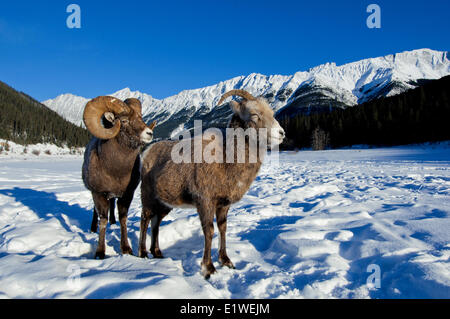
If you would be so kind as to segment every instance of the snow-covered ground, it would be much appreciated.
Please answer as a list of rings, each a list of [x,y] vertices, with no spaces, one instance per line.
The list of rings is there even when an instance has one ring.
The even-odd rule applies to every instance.
[[[208,282],[199,273],[203,246],[203,238],[198,217],[194,210],[175,210],[163,221],[159,241],[166,259],[144,259],[120,255],[120,231],[117,225],[109,226],[107,234],[107,259],[93,260],[98,235],[89,232],[92,204],[90,193],[84,189],[80,176],[81,157],[66,157],[0,158],[0,297],[39,298],[287,298],[450,298],[450,146],[445,144],[440,146],[415,146],[391,148],[313,152],[282,153],[279,166],[265,164],[247,195],[230,210],[228,229],[228,254],[238,269],[233,270],[217,267],[218,271]],[[137,249],[140,214],[140,196],[138,191],[129,214],[129,238],[135,254]],[[379,269],[380,287],[368,287],[367,280],[378,275],[373,269]],[[217,266],[217,236],[213,243],[213,260]]]

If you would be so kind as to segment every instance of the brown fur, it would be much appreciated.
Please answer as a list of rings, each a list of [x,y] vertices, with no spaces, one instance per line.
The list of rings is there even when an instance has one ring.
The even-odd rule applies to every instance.
[[[261,165],[259,158],[256,163],[250,163],[248,159],[249,142],[247,137],[246,144],[246,159],[245,163],[206,163],[174,163],[171,158],[171,151],[178,141],[163,141],[153,144],[149,150],[143,155],[141,172],[142,180],[141,188],[142,204],[142,211],[139,247],[139,255],[147,258],[146,243],[146,237],[148,225],[151,219],[152,238],[150,250],[154,257],[161,258],[162,256],[158,241],[159,226],[162,220],[170,211],[173,207],[187,205],[198,209],[205,239],[204,253],[202,263],[202,272],[206,279],[215,271],[211,258],[211,243],[214,231],[213,220],[215,215],[220,235],[219,261],[222,265],[234,268],[233,264],[227,255],[226,248],[226,238],[227,216],[230,205],[240,200],[248,190],[251,184],[256,177]],[[273,112],[262,98],[255,101],[244,100],[240,103],[230,102],[234,113],[228,127],[246,129],[250,127],[259,128],[269,128],[273,126],[274,122]],[[211,141],[203,139],[203,149]],[[191,149],[194,153],[194,139],[202,137],[195,137],[191,140],[192,145]],[[223,146],[225,158],[226,138],[224,138]]]
[[[139,101],[135,99],[129,99],[124,102],[134,110],[130,114],[116,119],[121,121],[120,133],[115,137],[106,141],[93,137],[86,148],[82,172],[82,178],[85,185],[92,193],[94,204],[94,213],[91,228],[93,232],[97,232],[98,217],[100,217],[99,241],[96,256],[103,260],[105,256],[105,234],[109,210],[110,214],[110,222],[115,224],[114,209],[115,199],[118,198],[117,202],[121,232],[121,251],[125,254],[132,254],[132,250],[128,243],[126,222],[128,210],[140,180],[140,163],[139,152],[143,144],[141,140],[141,134],[147,127],[142,118]]]

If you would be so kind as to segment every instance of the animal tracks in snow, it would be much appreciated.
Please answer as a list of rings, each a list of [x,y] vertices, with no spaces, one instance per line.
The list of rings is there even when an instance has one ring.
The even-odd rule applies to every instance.
[[[448,298],[450,293],[450,148],[445,145],[438,147],[404,147],[377,149],[282,153],[278,165],[265,164],[251,188],[241,201],[231,208],[228,220],[227,244],[229,256],[236,266],[235,271],[218,265],[218,243],[217,226],[213,242],[212,256],[218,272],[205,282],[199,272],[203,250],[203,236],[196,210],[174,209],[164,220],[160,229],[160,245],[166,259],[145,259],[120,255],[120,227],[108,224],[106,260],[93,260],[98,235],[89,232],[93,204],[80,179],[82,158],[62,158],[55,162],[48,158],[36,159],[2,159],[0,186],[0,296],[18,298],[84,297],[89,298],[185,298],[191,296],[202,298],[422,298],[430,297]],[[140,218],[140,195],[138,190],[130,210],[128,228],[130,245],[137,254]],[[381,287],[375,290],[367,286],[368,268],[372,264],[379,265],[381,273]],[[79,287],[75,289],[66,283],[74,264],[80,271]]]

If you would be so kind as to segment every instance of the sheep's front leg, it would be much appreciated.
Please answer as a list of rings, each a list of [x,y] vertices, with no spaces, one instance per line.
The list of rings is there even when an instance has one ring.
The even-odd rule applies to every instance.
[[[163,258],[163,255],[159,247],[159,227],[161,223],[163,217],[159,215],[154,215],[151,219],[151,246],[150,251],[152,254],[154,258]]]
[[[131,248],[128,242],[127,229],[127,217],[128,211],[133,197],[132,195],[130,196],[126,196],[118,199],[117,203],[119,216],[121,235],[121,250],[122,254],[126,254],[133,255],[132,249]]]
[[[152,210],[154,213],[153,217],[151,217],[151,246],[150,251],[154,258],[163,258],[163,255],[160,249],[159,244],[159,228],[163,218],[172,210],[166,206],[156,202],[153,206]]]
[[[141,222],[140,236],[139,243],[139,256],[144,258],[148,258],[148,254],[146,250],[146,239],[148,226],[151,220],[151,246],[150,251],[154,258],[163,258],[163,255],[159,247],[159,227],[163,218],[172,210],[168,207],[159,203],[153,199],[150,205],[144,205],[144,203],[149,202],[143,200],[143,210],[142,209]]]
[[[201,266],[201,272],[205,279],[209,279],[211,274],[215,273],[216,271],[211,259],[211,248],[212,240],[214,232],[213,219],[214,221],[215,206],[209,201],[204,201],[197,206],[198,211],[200,218],[205,240],[204,245],[204,252],[202,261]]]
[[[147,258],[148,257],[148,253],[146,247],[146,240],[148,227],[151,217],[152,213],[150,209],[144,206],[143,205],[141,216],[140,228],[139,245],[139,257],[143,258]]]
[[[235,268],[233,264],[229,258],[226,251],[226,238],[227,220],[227,216],[230,205],[226,206],[222,206],[217,208],[216,213],[216,220],[220,235],[219,261],[222,266],[226,266],[233,269]]]
[[[92,193],[93,197],[95,209],[99,215],[100,219],[99,230],[99,238],[98,245],[96,253],[95,258],[104,259],[105,257],[105,236],[108,219],[108,213],[109,203],[106,197],[102,194],[96,193]]]

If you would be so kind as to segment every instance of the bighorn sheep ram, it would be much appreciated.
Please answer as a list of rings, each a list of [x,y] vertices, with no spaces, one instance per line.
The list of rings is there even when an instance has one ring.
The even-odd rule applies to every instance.
[[[245,161],[240,163],[236,161],[237,152],[233,152],[235,159],[232,163],[227,161],[208,163],[204,162],[196,163],[175,163],[171,157],[173,148],[180,141],[163,141],[155,143],[142,155],[141,180],[142,213],[139,246],[139,257],[147,257],[146,242],[146,235],[150,219],[151,221],[151,247],[150,251],[155,258],[163,258],[158,241],[159,226],[162,220],[174,207],[189,207],[196,208],[200,218],[205,240],[203,257],[201,265],[201,273],[207,279],[216,271],[211,259],[211,244],[214,232],[213,220],[215,214],[220,237],[219,262],[224,266],[235,268],[226,251],[226,238],[227,216],[230,205],[239,201],[248,190],[251,184],[256,177],[262,163],[260,157],[252,163],[249,159],[249,143],[251,138],[266,138],[267,145],[272,147],[281,143],[284,138],[284,131],[274,117],[274,113],[264,98],[260,97],[256,98],[244,90],[232,90],[223,95],[219,102],[219,106],[228,97],[235,95],[244,98],[241,102],[231,101],[231,108],[234,113],[229,123],[228,128],[256,129],[257,135],[246,139],[244,148],[245,156]],[[218,142],[224,149],[229,142],[225,139]],[[202,141],[200,145],[203,151],[206,141],[201,137]],[[264,135],[260,133],[265,128],[269,134]],[[195,137],[187,143],[194,144]]]
[[[94,203],[94,214],[90,231],[97,232],[98,216],[100,216],[99,240],[95,258],[103,259],[105,255],[105,234],[108,218],[108,209],[110,209],[110,222],[115,223],[114,213],[115,199],[118,198],[117,202],[121,233],[121,250],[123,254],[133,254],[128,242],[126,222],[128,210],[133,198],[134,192],[140,181],[140,160],[139,153],[142,145],[152,142],[155,122],[149,127],[144,123],[142,117],[141,104],[139,100],[132,98],[122,101],[116,98],[107,96],[101,96],[90,101],[86,104],[83,116],[84,122],[87,128],[94,136],[86,147],[82,169],[82,179],[87,189],[91,191]]]

